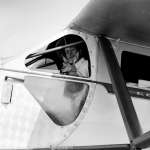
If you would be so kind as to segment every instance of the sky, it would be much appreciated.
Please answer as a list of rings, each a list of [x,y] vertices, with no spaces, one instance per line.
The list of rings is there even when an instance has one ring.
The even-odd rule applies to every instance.
[[[61,30],[65,28],[71,21],[80,11],[86,4],[89,0],[0,0],[0,57],[5,57],[14,56],[21,53],[27,49],[30,49],[35,47],[41,43],[46,40],[46,41],[57,33]]]

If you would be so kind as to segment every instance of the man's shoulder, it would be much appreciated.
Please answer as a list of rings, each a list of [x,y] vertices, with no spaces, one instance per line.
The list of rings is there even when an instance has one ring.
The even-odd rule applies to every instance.
[[[78,68],[82,68],[81,67],[83,68],[88,66],[88,61],[83,58],[82,58],[74,65]]]
[[[76,63],[83,64],[84,63],[88,63],[88,61],[83,58],[82,58]]]

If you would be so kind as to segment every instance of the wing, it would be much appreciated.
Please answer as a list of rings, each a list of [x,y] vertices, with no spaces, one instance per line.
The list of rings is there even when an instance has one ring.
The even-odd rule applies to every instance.
[[[111,38],[119,39],[126,42],[138,44],[148,46],[150,46],[150,1],[148,0],[95,0],[91,0],[86,6],[79,14],[70,24],[69,27],[96,35],[100,35],[102,34],[107,36]]]

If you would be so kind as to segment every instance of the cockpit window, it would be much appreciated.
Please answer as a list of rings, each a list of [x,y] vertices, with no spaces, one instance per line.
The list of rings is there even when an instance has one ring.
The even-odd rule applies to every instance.
[[[49,117],[56,124],[62,126],[68,125],[74,122],[79,115],[83,108],[87,98],[89,91],[89,85],[85,83],[77,82],[73,81],[69,81],[54,79],[49,79],[40,77],[32,76],[26,76],[25,79],[24,84],[25,86],[32,95],[38,102]]]
[[[82,38],[76,35],[67,35],[49,44],[45,50],[40,50],[38,51],[39,52],[33,53],[27,56],[25,64],[29,69],[38,70],[55,73],[57,73],[74,76],[85,77],[89,77],[91,73],[90,65],[90,61],[89,56],[88,49],[86,45],[86,44]]]
[[[38,101],[44,110],[47,114],[53,121],[55,123],[62,126],[70,124],[74,122],[79,115],[82,110],[88,96],[89,90],[90,89],[88,84],[80,82],[54,79],[49,79],[42,77],[25,76],[25,83],[24,81],[26,87],[30,92]],[[83,39],[81,37],[74,35],[67,35],[51,43],[45,48],[43,48],[38,51],[27,56],[25,62],[26,67],[30,69],[44,72],[48,72],[65,75],[81,77],[90,77],[91,74],[90,59],[87,46]]]

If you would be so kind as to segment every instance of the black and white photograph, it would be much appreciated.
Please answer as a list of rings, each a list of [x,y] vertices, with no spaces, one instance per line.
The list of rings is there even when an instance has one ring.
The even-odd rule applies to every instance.
[[[150,150],[150,73],[149,69],[150,65],[150,0],[0,0],[0,150],[141,150],[143,149]]]

